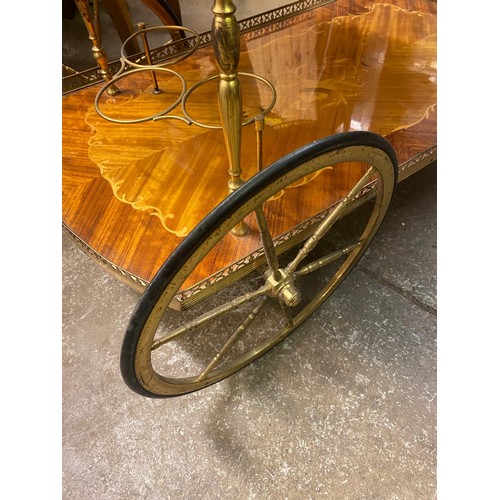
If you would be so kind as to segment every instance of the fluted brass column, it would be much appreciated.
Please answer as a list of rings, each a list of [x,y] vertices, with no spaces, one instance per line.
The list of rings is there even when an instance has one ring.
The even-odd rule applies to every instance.
[[[236,8],[232,0],[214,0],[212,11],[214,15],[212,26],[213,47],[220,74],[218,90],[218,98],[219,108],[225,142],[228,155],[230,179],[228,183],[230,193],[234,191],[244,182],[241,178],[241,163],[242,101],[240,82],[237,71],[240,53],[240,36],[238,24],[235,15]],[[246,224],[242,223],[233,230],[233,234],[244,235],[248,230]]]
[[[98,26],[94,25],[91,14],[88,0],[75,0],[75,2],[88,32],[90,41],[92,42],[92,51],[95,59],[100,68],[100,71],[102,75],[107,82],[111,80],[112,76],[109,69],[107,57],[104,50],[101,45],[100,37],[98,31]],[[119,94],[119,89],[113,84],[108,88],[107,93],[112,96]]]

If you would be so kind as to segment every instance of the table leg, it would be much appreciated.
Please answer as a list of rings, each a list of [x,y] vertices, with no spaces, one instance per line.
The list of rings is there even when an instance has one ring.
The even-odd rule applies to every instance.
[[[86,0],[75,0],[75,2],[88,32],[90,41],[92,42],[92,51],[95,59],[100,68],[100,72],[106,81],[111,81],[112,76],[108,66],[108,60],[105,52],[101,44],[93,22],[88,1]],[[119,90],[115,85],[111,85],[107,91],[108,94],[112,96],[119,94]]]

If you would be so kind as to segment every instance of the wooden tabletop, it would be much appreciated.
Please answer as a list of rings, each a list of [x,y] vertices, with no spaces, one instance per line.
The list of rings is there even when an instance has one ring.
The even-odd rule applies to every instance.
[[[380,3],[338,0],[333,3],[298,15],[286,22],[254,29],[242,36],[240,72],[260,75],[273,83],[277,92],[277,103],[267,116],[264,137],[264,165],[269,164],[286,154],[314,140],[336,133],[351,130],[369,130],[385,136],[395,146],[400,165],[400,179],[408,176],[434,159],[436,154],[436,2],[425,0]],[[149,282],[161,265],[193,227],[227,195],[227,159],[221,130],[204,128],[171,119],[134,124],[118,124],[103,120],[94,109],[94,99],[101,83],[63,96],[63,203],[63,223],[84,249],[108,269],[139,289]],[[150,72],[141,72],[118,81],[120,96],[101,98],[101,109],[111,117],[132,119],[156,114],[176,100],[182,90],[182,80],[166,72],[156,72],[163,93],[153,94]],[[213,80],[195,90],[188,101],[187,110],[194,119],[215,125],[219,123],[215,89],[217,82]],[[205,47],[174,67],[185,79],[189,88],[201,79],[217,74],[211,47]],[[241,76],[244,98],[244,119],[259,113],[271,100],[271,92],[262,82],[247,76]],[[251,125],[243,129],[242,150],[243,179],[255,175],[255,133]],[[233,260],[243,258],[258,244],[250,238],[248,244],[241,242],[231,252]],[[291,221],[301,217],[291,209],[287,214]],[[232,262],[214,262],[214,271]],[[183,116],[178,106],[171,114]]]

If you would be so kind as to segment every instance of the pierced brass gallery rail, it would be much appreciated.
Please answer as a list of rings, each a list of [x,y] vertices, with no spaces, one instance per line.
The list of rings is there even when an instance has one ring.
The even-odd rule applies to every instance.
[[[246,39],[260,37],[266,34],[301,21],[315,9],[319,7],[337,1],[335,0],[299,0],[292,3],[238,21],[240,32]],[[101,82],[104,78],[100,67],[75,72],[71,72],[62,79],[63,95]],[[174,45],[165,45],[151,50],[152,60],[159,62],[175,57],[177,52]],[[210,29],[200,34],[199,47],[205,47],[212,44],[212,33]],[[116,73],[122,64],[120,60],[106,62],[110,75]],[[194,37],[188,37],[183,40],[186,47],[194,45]],[[137,55],[146,60],[145,53]]]

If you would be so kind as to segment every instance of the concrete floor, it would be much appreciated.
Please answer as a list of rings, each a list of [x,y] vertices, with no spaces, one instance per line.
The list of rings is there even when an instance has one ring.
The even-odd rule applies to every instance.
[[[151,400],[139,396],[127,389],[119,373],[119,354],[124,330],[139,295],[110,276],[78,249],[70,238],[63,232],[63,319],[63,415],[63,499],[313,499],[318,498],[353,499],[435,499],[436,493],[436,165],[428,167],[399,185],[397,196],[386,220],[368,252],[332,298],[320,310],[287,339],[255,363],[225,381],[194,394],[167,400]]]

